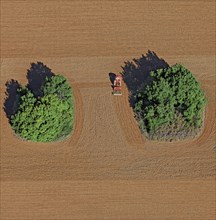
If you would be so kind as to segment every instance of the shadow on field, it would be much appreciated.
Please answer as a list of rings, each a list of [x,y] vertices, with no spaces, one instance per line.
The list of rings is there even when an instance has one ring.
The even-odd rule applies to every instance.
[[[116,75],[115,73],[110,72],[109,75],[110,81],[113,85],[114,83],[114,82]]]
[[[114,87],[114,82],[116,75],[115,73],[110,72],[109,75],[110,81],[112,85],[111,86],[113,90]]]
[[[27,75],[28,83],[27,87],[32,91],[35,97],[37,97],[42,96],[41,87],[44,83],[47,76],[49,78],[51,77],[55,74],[53,73],[52,72],[50,68],[49,68],[41,62],[36,62],[38,63],[31,63],[31,66],[29,70],[27,70]]]
[[[150,75],[150,72],[160,68],[166,68],[169,66],[167,62],[163,59],[158,57],[156,53],[153,51],[148,50],[148,52],[144,55],[137,59],[133,59],[132,61],[126,61],[124,66],[122,66],[123,71],[122,72],[123,79],[128,88],[129,92],[129,97],[128,97],[130,104],[131,107],[134,107],[135,99],[134,95],[139,87],[142,85],[145,85],[152,81],[152,79]]]
[[[18,105],[20,100],[20,94],[16,90],[22,86],[16,80],[12,79],[12,80],[6,82],[5,87],[6,85],[6,93],[5,91],[6,97],[3,108],[5,112],[8,119],[10,119],[12,115],[16,113],[18,109]]]
[[[54,72],[53,74],[50,68],[49,68],[41,62],[36,62],[38,63],[31,63],[31,66],[29,70],[27,70],[27,76],[28,82],[27,87],[32,91],[35,96],[35,97],[42,96],[41,87],[44,84],[46,77],[50,77],[54,75]],[[17,81],[13,79],[10,80],[5,83],[6,89],[6,93],[5,91],[6,96],[3,108],[5,112],[8,119],[10,120],[12,115],[13,115],[17,112],[21,96],[17,89],[21,88],[21,84]]]

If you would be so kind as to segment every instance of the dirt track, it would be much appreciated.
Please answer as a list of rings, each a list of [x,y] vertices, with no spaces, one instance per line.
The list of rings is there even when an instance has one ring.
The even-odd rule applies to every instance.
[[[2,15],[1,20],[2,33],[1,44],[1,178],[1,219],[8,219],[122,219],[175,219],[209,220],[215,218],[215,82],[215,18],[214,1],[143,1],[69,1],[43,0],[22,1],[12,0],[1,2]],[[170,143],[143,140],[133,117],[127,98],[127,90],[125,86],[121,97],[112,97],[109,72],[118,73],[125,61],[138,57],[149,49],[153,50],[170,64],[181,62],[194,73],[206,92],[208,103],[204,130],[196,139]],[[10,79],[15,79],[22,83],[26,83],[26,69],[37,60],[42,61],[56,73],[62,73],[69,79],[73,88],[76,104],[75,130],[72,136],[63,142],[47,144],[40,144],[21,141],[14,136],[2,109],[4,100],[5,82]]]

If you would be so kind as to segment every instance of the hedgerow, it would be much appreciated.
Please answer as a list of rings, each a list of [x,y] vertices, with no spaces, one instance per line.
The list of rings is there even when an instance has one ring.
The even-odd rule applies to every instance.
[[[180,137],[182,138],[197,132],[202,125],[203,121],[203,114],[205,106],[207,102],[204,92],[200,89],[200,83],[198,82],[190,71],[180,64],[174,64],[176,65],[162,69],[158,69],[155,71],[151,71],[150,75],[152,79],[148,85],[142,86],[138,89],[135,98],[135,104],[134,111],[140,127],[143,132],[153,139],[175,139]]]

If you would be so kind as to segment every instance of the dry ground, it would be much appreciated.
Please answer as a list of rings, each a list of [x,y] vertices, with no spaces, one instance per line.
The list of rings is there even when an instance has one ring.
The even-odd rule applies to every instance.
[[[215,219],[215,79],[215,2],[202,0],[180,1],[175,0],[157,1],[101,1],[37,0],[25,1],[14,0],[6,1],[2,0],[1,6],[1,116],[1,219],[27,220],[36,219],[135,219],[206,220]],[[204,131],[196,139],[172,143],[149,141],[143,139],[134,119],[127,100],[127,90],[125,86],[121,97],[112,96],[108,72],[119,73],[124,62],[147,52],[148,49],[152,50],[170,64],[181,62],[194,73],[206,92],[208,103]],[[14,136],[2,109],[5,96],[5,82],[12,78],[26,84],[26,69],[30,67],[30,62],[42,61],[56,73],[62,73],[69,79],[73,87],[76,103],[76,117],[75,130],[72,137],[62,142],[47,144],[41,144],[22,141]]]

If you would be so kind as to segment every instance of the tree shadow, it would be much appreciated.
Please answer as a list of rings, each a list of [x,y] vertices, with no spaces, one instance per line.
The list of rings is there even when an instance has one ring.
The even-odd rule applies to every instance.
[[[115,73],[110,72],[109,75],[110,81],[113,85],[114,83],[114,82],[116,75]]]
[[[116,74],[111,72],[109,74],[110,81],[112,85],[111,86],[113,90],[114,87],[114,81],[116,77]]]
[[[41,90],[41,86],[45,83],[46,77],[50,77],[54,76],[54,74],[51,70],[50,68],[49,68],[41,62],[36,62],[38,63],[31,63],[31,66],[29,70],[27,70],[27,76],[26,76],[28,80],[27,88],[31,90],[35,97],[38,98],[39,96],[43,96],[43,94]],[[12,115],[14,115],[17,111],[19,106],[20,100],[21,95],[17,90],[22,87],[20,83],[17,81],[13,79],[10,80],[5,83],[6,89],[5,95],[6,93],[6,99],[5,99],[3,108],[9,121],[10,121]]]
[[[19,104],[20,99],[20,95],[17,90],[20,88],[21,88],[21,86],[18,81],[17,81],[13,79],[11,80],[6,82],[5,87],[6,85],[6,93],[5,91],[6,97],[3,108],[5,112],[8,119],[10,119],[12,115],[13,115],[17,112]]]
[[[54,76],[54,74],[51,70],[50,68],[49,68],[41,62],[36,62],[38,63],[31,63],[31,66],[29,70],[27,70],[27,75],[28,83],[27,87],[31,90],[36,98],[43,95],[41,89],[41,88],[45,82],[47,76],[49,78],[53,76]]]
[[[137,59],[133,59],[133,61],[127,61],[123,67],[122,65],[123,73],[122,71],[123,80],[127,86],[128,87],[129,95],[128,100],[129,98],[130,106],[134,108],[135,101],[135,97],[134,95],[141,85],[146,85],[152,81],[153,80],[150,74],[151,71],[155,71],[156,69],[165,68],[169,67],[168,63],[163,59],[158,57],[156,53],[153,51],[148,50],[148,52],[144,55]]]

